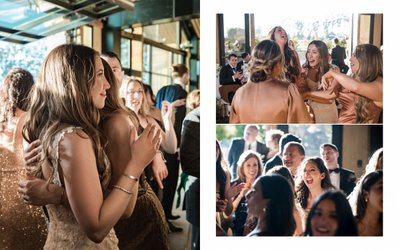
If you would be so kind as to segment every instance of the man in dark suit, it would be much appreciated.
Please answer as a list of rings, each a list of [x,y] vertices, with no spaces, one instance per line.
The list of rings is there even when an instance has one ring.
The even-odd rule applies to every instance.
[[[220,69],[219,78],[220,85],[222,85],[241,84],[241,82],[242,74],[236,70],[237,62],[237,56],[234,54],[230,54],[228,57],[228,64],[224,66]]]
[[[237,139],[233,139],[231,145],[229,149],[228,159],[230,168],[233,178],[233,180],[237,178],[237,162],[240,156],[244,151],[248,150],[252,150],[259,153],[264,163],[265,163],[267,152],[268,154],[268,149],[265,144],[260,142],[256,140],[258,133],[258,127],[255,125],[246,125],[243,138]]]
[[[292,134],[288,133],[286,134],[285,134],[280,138],[279,145],[279,152],[274,155],[273,157],[268,160],[264,166],[263,173],[264,174],[266,174],[268,170],[269,170],[276,166],[283,165],[283,159],[282,161],[284,149],[286,144],[288,144],[290,142],[296,142],[301,143],[302,141],[300,138]]]
[[[339,166],[338,161],[339,153],[337,147],[333,144],[326,143],[320,146],[320,154],[323,159],[325,164],[329,171],[332,184],[339,190],[342,190],[348,196],[353,190],[355,186],[356,182],[356,177],[354,172],[348,169],[343,168]]]
[[[182,171],[191,177],[190,178],[194,180],[185,193],[186,215],[186,219],[192,226],[191,249],[195,250],[200,248],[200,107],[197,108],[188,113],[183,122],[180,155]]]
[[[334,40],[334,41],[336,45],[332,50],[331,56],[332,60],[332,64],[333,64],[339,67],[341,72],[345,74],[347,74],[349,67],[345,64],[344,59],[346,59],[346,53],[345,48],[344,48],[339,45],[339,41],[336,37]]]
[[[179,232],[183,230],[182,228],[176,227],[168,220],[178,219],[180,216],[175,216],[171,213],[179,175],[179,163],[178,151],[174,154],[169,154],[164,152],[164,154],[168,171],[168,175],[164,180],[164,186],[162,203],[167,220],[171,231],[174,232]],[[189,72],[187,67],[183,64],[173,65],[173,70],[172,77],[174,81],[171,85],[162,87],[157,93],[156,100],[156,108],[161,109],[162,105],[162,101],[167,101],[171,103],[183,99],[185,100],[187,96],[187,92],[184,88],[189,82]],[[185,105],[175,107],[175,115],[174,128],[176,135],[179,149],[181,139],[182,123],[186,114],[186,109]]]
[[[243,68],[242,68],[245,64],[247,65],[251,58],[250,54],[248,53],[242,53],[241,57],[242,59],[242,61],[238,62],[236,67],[236,71],[241,72],[239,73],[243,73]]]

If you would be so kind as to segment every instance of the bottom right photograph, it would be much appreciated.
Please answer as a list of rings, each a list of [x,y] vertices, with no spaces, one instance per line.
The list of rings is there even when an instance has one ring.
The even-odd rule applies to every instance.
[[[383,236],[383,125],[267,125],[258,124],[236,125],[226,124],[216,126],[216,236],[223,236]]]

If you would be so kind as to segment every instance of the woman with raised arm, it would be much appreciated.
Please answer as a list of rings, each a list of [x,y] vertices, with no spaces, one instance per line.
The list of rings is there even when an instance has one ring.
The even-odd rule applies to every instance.
[[[284,80],[284,57],[278,44],[271,40],[264,40],[258,44],[253,50],[249,68],[250,72],[250,79],[245,85],[238,89],[233,99],[232,104],[230,118],[230,123],[313,123],[307,110],[302,97],[295,84],[291,84]]]
[[[155,126],[147,127],[138,140],[134,144],[130,138],[130,156],[121,175],[114,180],[114,185],[106,192],[111,179],[111,171],[108,159],[103,150],[104,138],[98,130],[98,126],[100,119],[99,109],[104,108],[106,97],[106,91],[110,86],[104,74],[104,67],[98,53],[92,49],[84,46],[68,44],[59,46],[52,50],[43,62],[36,87],[33,93],[24,130],[28,143],[40,138],[43,148],[42,153],[44,157],[38,165],[33,169],[32,173],[47,180],[48,184],[52,183],[65,187],[64,197],[68,200],[70,207],[59,204],[47,204],[50,218],[49,232],[44,249],[65,248],[73,249],[90,248],[117,249],[118,241],[112,228],[125,212],[132,201],[132,196],[136,191],[138,178],[147,164],[154,156],[159,143],[159,131],[154,136]],[[131,137],[135,137],[135,133],[128,125],[127,129]]]
[[[330,89],[322,98],[334,98],[338,95],[339,101],[343,106],[344,110],[349,112],[342,111],[342,116],[345,117],[349,116],[348,122],[363,123],[376,123],[381,122],[380,116],[383,108],[383,64],[382,53],[376,46],[369,44],[362,44],[357,46],[353,54],[350,59],[352,76],[348,76],[339,72],[331,70],[325,73],[321,80],[323,89]]]

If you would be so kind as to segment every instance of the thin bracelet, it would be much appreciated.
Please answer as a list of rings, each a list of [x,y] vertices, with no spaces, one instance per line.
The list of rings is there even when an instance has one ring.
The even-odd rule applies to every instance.
[[[130,195],[134,194],[132,193],[134,192],[131,192],[128,190],[118,185],[115,185],[112,187],[120,190]]]
[[[134,181],[139,181],[139,179],[137,177],[130,175],[126,173],[123,173],[122,175]]]
[[[160,153],[163,161],[165,164],[167,162],[162,151],[161,150],[157,150],[156,154],[157,153]]]

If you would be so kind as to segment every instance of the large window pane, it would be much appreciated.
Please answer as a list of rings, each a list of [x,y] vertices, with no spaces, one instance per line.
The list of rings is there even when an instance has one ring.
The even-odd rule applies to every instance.
[[[132,70],[141,71],[142,71],[142,61],[143,49],[142,42],[140,41],[131,40],[132,48],[132,55],[131,60]]]
[[[169,46],[173,48],[179,48],[179,22],[170,22],[172,23],[158,24],[149,26],[145,26],[143,32],[143,36],[159,43],[162,43]]]
[[[245,49],[245,34],[244,15],[226,14],[225,12],[223,16],[224,18],[224,27],[225,49],[225,55],[229,55],[230,53],[234,53],[240,55]]]
[[[289,125],[289,132],[296,135],[302,139],[302,143],[306,149],[306,157],[319,156],[320,152],[319,148],[321,144],[326,143],[332,143],[332,125],[311,125],[307,126],[301,125]]]
[[[121,38],[121,63],[123,67],[124,68],[128,68],[129,70],[130,66],[131,51],[130,48],[130,40],[125,38]]]

